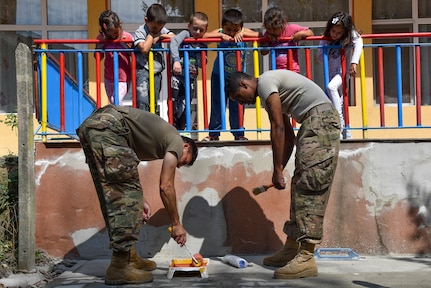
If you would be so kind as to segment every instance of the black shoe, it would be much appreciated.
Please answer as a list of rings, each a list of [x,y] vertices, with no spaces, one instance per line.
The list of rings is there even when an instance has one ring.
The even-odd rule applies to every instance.
[[[237,136],[236,138],[235,136],[235,141],[248,141],[249,139],[244,136]]]
[[[219,141],[219,136],[208,136],[204,138],[203,137],[202,141]]]

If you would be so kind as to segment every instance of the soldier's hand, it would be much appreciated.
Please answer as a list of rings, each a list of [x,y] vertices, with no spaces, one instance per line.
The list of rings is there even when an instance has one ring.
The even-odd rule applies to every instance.
[[[143,205],[143,209],[142,220],[143,222],[147,222],[151,216],[151,209],[149,204],[147,203],[149,202],[144,201]]]
[[[186,243],[187,239],[186,236],[186,232],[183,226],[179,224],[177,225],[173,225],[168,228],[169,232],[171,233],[171,237],[180,245],[182,246]]]
[[[282,174],[274,173],[273,175],[273,179],[272,179],[275,188],[280,190],[285,189],[286,185],[285,179],[283,175]]]

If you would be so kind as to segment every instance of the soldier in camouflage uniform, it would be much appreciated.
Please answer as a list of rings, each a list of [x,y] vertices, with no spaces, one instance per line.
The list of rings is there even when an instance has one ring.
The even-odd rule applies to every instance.
[[[98,196],[102,212],[110,238],[110,245],[113,253],[110,265],[107,271],[105,280],[108,285],[133,284],[151,282],[153,277],[150,271],[156,269],[156,262],[138,257],[133,245],[138,239],[142,220],[148,220],[150,213],[149,205],[143,200],[143,192],[139,181],[138,166],[139,162],[163,159],[160,177],[160,195],[172,222],[172,236],[178,244],[182,245],[186,244],[186,232],[179,219],[174,182],[176,168],[192,165],[197,157],[198,152],[196,144],[192,139],[180,136],[174,127],[158,116],[142,110],[123,106],[108,105],[93,112],[76,130],[86,157]]]
[[[282,174],[296,144],[295,169],[291,184],[291,198],[290,219],[285,223],[284,231],[287,235],[287,240],[282,250],[264,259],[263,264],[270,266],[282,267],[275,270],[274,277],[280,279],[293,279],[318,275],[317,266],[313,257],[315,245],[321,242],[323,231],[323,220],[337,163],[340,138],[340,120],[337,112],[332,105],[329,99],[320,87],[312,81],[297,73],[286,70],[272,70],[264,73],[257,79],[241,72],[234,72],[227,81],[226,88],[229,97],[241,104],[255,104],[257,95],[262,98],[262,102],[268,114],[271,125],[270,135],[273,153],[273,165],[274,169],[272,180],[276,189],[284,189],[286,185]],[[296,136],[290,122],[290,116],[301,125]]]

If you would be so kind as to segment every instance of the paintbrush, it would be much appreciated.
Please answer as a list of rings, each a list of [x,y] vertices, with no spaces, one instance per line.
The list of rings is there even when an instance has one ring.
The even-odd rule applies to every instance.
[[[253,189],[253,193],[254,195],[258,195],[266,191],[270,188],[274,186],[274,184],[272,183],[268,185],[263,185],[255,188]]]

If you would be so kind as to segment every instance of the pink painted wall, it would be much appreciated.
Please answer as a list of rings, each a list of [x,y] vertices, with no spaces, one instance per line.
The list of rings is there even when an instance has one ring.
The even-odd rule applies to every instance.
[[[320,247],[348,247],[362,254],[429,254],[431,250],[430,235],[431,217],[430,213],[431,183],[425,171],[431,171],[431,161],[424,161],[424,155],[431,155],[431,144],[426,142],[420,143],[396,142],[387,143],[363,142],[351,142],[341,144],[339,163],[325,220],[324,240]],[[282,191],[271,189],[256,197],[252,192],[254,187],[270,183],[272,175],[272,154],[269,142],[250,142],[248,146],[238,146],[228,141],[225,146],[201,146],[195,165],[178,169],[176,177],[177,199],[181,219],[188,233],[188,247],[205,256],[219,256],[227,253],[244,254],[268,254],[277,250],[283,245],[285,238],[282,227],[289,214],[290,195],[288,189]],[[49,144],[37,143],[35,168],[36,188],[36,246],[53,256],[91,259],[110,256],[108,239],[92,180],[82,152],[77,143]],[[144,195],[152,208],[153,216],[148,223],[143,225],[137,248],[143,256],[168,255],[185,256],[183,251],[169,236],[167,228],[170,223],[159,196],[158,183],[161,161],[141,162],[139,169]],[[292,157],[285,171],[286,178],[290,179],[294,166]]]

